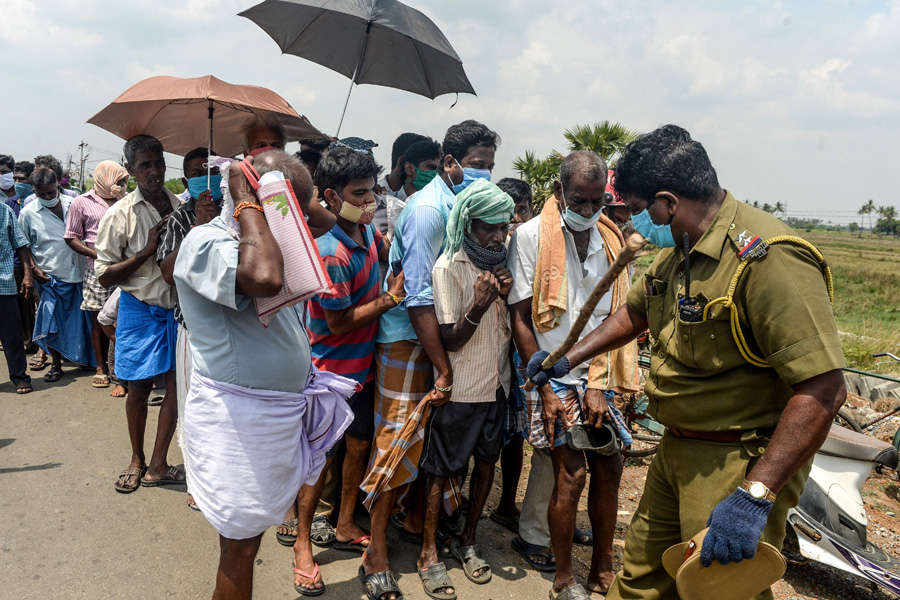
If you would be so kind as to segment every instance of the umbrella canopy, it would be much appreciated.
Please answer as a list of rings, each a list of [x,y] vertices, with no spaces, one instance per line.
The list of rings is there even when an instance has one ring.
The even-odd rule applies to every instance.
[[[299,115],[281,96],[263,87],[231,84],[210,75],[194,78],[180,78],[168,76],[157,76],[140,81],[87,121],[124,139],[143,133],[158,138],[167,152],[182,155],[199,146],[212,145],[213,121],[215,125],[214,147],[217,153],[228,156],[239,154],[243,149],[242,133],[245,126],[257,118],[279,122],[284,128],[288,141],[326,138],[304,117]]]
[[[464,71],[461,60],[440,29],[424,14],[396,0],[267,0],[238,14],[253,21],[274,39],[283,52],[310,60],[351,78],[354,83],[387,86],[419,94],[432,99],[442,94],[458,92],[475,94],[474,90]]]

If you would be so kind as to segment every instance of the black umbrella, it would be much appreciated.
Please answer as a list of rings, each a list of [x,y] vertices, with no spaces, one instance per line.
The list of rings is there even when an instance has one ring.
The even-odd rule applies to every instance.
[[[352,78],[336,136],[340,130],[354,84],[374,84],[406,90],[432,99],[446,93],[475,93],[464,71],[461,60],[439,28],[424,14],[396,0],[267,0],[238,14],[253,21],[274,39],[283,52],[310,60]]]

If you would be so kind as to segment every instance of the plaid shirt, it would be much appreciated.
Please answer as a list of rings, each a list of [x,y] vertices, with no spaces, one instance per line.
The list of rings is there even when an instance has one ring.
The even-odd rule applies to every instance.
[[[16,295],[18,290],[15,282],[13,256],[18,248],[28,245],[28,241],[18,224],[16,217],[12,209],[6,203],[0,203],[0,295]]]
[[[186,235],[196,223],[195,201],[191,198],[170,215],[165,230],[162,234],[157,248],[156,259],[157,263],[161,263],[169,254],[178,250]],[[178,323],[184,324],[180,307],[176,297],[174,312],[174,317]]]

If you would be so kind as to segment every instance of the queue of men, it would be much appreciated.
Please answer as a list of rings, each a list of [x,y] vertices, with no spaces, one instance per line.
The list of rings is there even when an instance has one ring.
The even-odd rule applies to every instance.
[[[279,542],[293,547],[294,590],[309,597],[328,593],[314,547],[361,554],[358,576],[370,600],[398,600],[404,595],[391,569],[388,529],[418,548],[417,572],[423,591],[437,600],[459,597],[445,561],[454,560],[473,584],[488,585],[494,568],[479,547],[479,521],[500,462],[503,494],[490,519],[514,532],[512,547],[535,569],[554,573],[550,599],[585,600],[594,592],[613,598],[675,598],[675,583],[661,565],[662,551],[708,527],[702,564],[752,559],[760,538],[780,548],[788,508],[797,504],[814,453],[844,398],[841,349],[819,265],[806,248],[786,245],[759,250],[755,239],[786,233],[781,221],[737,201],[721,186],[703,146],[673,124],[639,137],[619,159],[612,189],[609,168],[598,154],[582,150],[566,156],[540,213],[533,216],[531,189],[520,179],[491,180],[500,135],[469,119],[448,128],[440,142],[412,132],[397,137],[386,175],[371,154],[375,143],[357,138],[306,144],[295,157],[284,153],[285,134],[276,124],[259,121],[246,127],[244,170],[200,147],[184,156],[184,199],[165,188],[164,146],[146,134],[126,141],[124,167],[106,160],[95,168],[92,189],[72,200],[61,186],[61,174],[45,156],[32,167],[0,154],[0,292],[2,345],[17,393],[32,391],[24,354],[32,341],[49,357],[48,382],[60,379],[63,359],[93,370],[93,386],[122,385],[132,454],[113,485],[120,494],[163,485],[188,485],[187,505],[201,512],[220,534],[220,557],[213,598],[249,598],[260,537],[274,524]],[[642,388],[634,339],[649,328],[654,353],[645,387],[652,415],[667,427],[626,540],[624,570],[614,572],[613,550],[622,454],[585,451],[573,442],[571,430],[612,425],[624,447],[631,442],[614,399]],[[332,286],[307,302],[283,307],[264,328],[253,302],[280,292],[285,262],[246,170],[283,176],[305,216]],[[575,347],[548,369],[541,362],[565,340],[582,305],[625,245],[622,229],[632,227],[662,250],[633,288],[627,268],[598,303]],[[728,310],[713,306],[741,261],[750,261],[748,282],[737,296],[740,324],[758,360],[751,363],[731,332]],[[154,380],[165,386],[150,458],[145,455],[144,434]],[[590,570],[584,585],[576,580],[571,557],[574,543],[593,546]],[[515,506],[525,440],[533,449],[524,502]],[[185,465],[169,465],[168,451],[178,423]],[[574,518],[585,486],[591,530],[577,529]],[[687,252],[696,285],[690,298],[683,295]],[[359,518],[360,504],[369,515],[368,529]]]

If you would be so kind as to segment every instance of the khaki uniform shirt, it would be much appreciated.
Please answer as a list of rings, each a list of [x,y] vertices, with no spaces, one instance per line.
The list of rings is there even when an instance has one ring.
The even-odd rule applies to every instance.
[[[697,431],[742,430],[775,426],[792,393],[792,385],[845,365],[825,281],[818,263],[808,251],[792,244],[772,245],[763,259],[751,261],[734,295],[744,335],[755,354],[765,358],[772,368],[757,368],[744,361],[734,341],[730,325],[730,310],[720,305],[713,306],[706,322],[690,323],[678,319],[677,304],[684,292],[683,253],[674,247],[661,251],[644,277],[633,285],[626,303],[647,320],[652,338],[652,361],[645,387],[649,402],[648,412],[664,425]],[[709,301],[724,296],[740,261],[739,254],[757,235],[764,240],[777,235],[794,235],[792,230],[775,217],[737,201],[729,192],[711,225],[691,251],[691,295]]]
[[[459,350],[447,352],[453,372],[452,402],[495,402],[497,389],[502,387],[508,395],[511,379],[510,362],[508,353],[511,336],[506,303],[503,298],[498,297],[480,319],[479,324],[470,338]],[[474,300],[474,285],[481,271],[470,260],[463,249],[459,249],[451,259],[445,253],[439,257],[432,270],[432,283],[434,294],[434,307],[437,320],[440,325],[451,325],[463,320]]]
[[[99,224],[96,245],[97,257],[94,268],[98,277],[103,274],[108,267],[135,255],[145,247],[150,229],[162,218],[150,202],[144,199],[138,188],[112,205],[105,213]],[[176,293],[174,287],[165,282],[155,257],[151,256],[133,273],[125,280],[118,284],[119,288],[145,303],[169,309],[175,306]],[[174,211],[182,204],[176,196],[166,189],[166,193]]]

